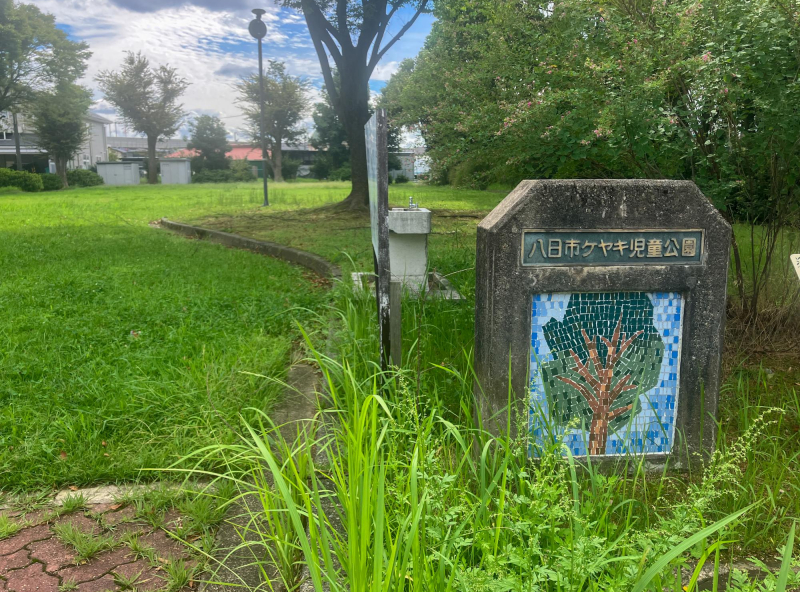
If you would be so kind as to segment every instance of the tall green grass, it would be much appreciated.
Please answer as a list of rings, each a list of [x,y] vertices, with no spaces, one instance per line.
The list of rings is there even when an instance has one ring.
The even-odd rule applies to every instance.
[[[742,432],[732,435],[722,425],[719,450],[701,475],[650,474],[639,458],[631,457],[628,474],[608,475],[572,456],[556,441],[533,463],[528,457],[527,441],[484,431],[470,404],[473,380],[468,349],[441,364],[441,348],[457,346],[458,334],[450,341],[424,327],[447,327],[448,304],[407,302],[406,353],[404,366],[382,374],[375,361],[376,346],[369,299],[342,289],[337,309],[340,330],[323,353],[308,341],[313,362],[321,368],[327,398],[310,437],[287,441],[265,415],[246,425],[242,438],[234,444],[203,449],[188,462],[221,456],[231,470],[218,478],[236,481],[242,498],[250,498],[250,523],[277,524],[260,530],[254,556],[276,567],[282,587],[293,590],[304,577],[319,591],[525,590],[582,591],[695,589],[703,563],[716,564],[716,585],[727,584],[731,590],[786,590],[798,584],[792,552],[795,512],[791,508],[768,523],[764,520],[776,512],[747,471],[751,453],[761,464],[780,460],[759,457],[775,451],[765,444],[789,412],[752,405]],[[783,566],[763,582],[750,582],[744,574],[720,569],[756,551],[763,556],[779,556]],[[754,548],[754,531],[770,531],[774,546]]]

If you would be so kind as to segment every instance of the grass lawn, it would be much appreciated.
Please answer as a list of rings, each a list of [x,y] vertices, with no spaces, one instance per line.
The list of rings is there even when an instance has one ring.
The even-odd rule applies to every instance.
[[[182,455],[215,439],[231,439],[208,399],[222,417],[232,419],[244,407],[266,408],[280,392],[276,385],[241,371],[280,377],[284,371],[296,332],[294,317],[309,325],[313,312],[329,300],[326,292],[314,285],[304,271],[271,259],[179,237],[147,226],[150,221],[165,216],[178,219],[253,208],[261,199],[256,183],[239,186],[100,187],[34,195],[5,190],[0,193],[0,425],[0,491],[130,480],[140,476],[140,469],[165,467]]]

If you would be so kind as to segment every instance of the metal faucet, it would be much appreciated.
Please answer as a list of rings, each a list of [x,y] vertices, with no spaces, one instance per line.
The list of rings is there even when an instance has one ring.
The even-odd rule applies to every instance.
[[[415,210],[419,209],[419,208],[418,204],[414,203],[414,199],[412,195],[409,198],[409,205],[408,209],[411,210]]]

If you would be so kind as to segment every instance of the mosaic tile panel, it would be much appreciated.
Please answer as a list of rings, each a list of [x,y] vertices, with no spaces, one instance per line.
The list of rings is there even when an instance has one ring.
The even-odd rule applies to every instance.
[[[530,367],[530,427],[533,438],[533,455],[542,446],[561,444],[577,456],[669,453],[672,448],[678,395],[683,298],[681,294],[668,292],[616,292],[612,293],[566,293],[538,294],[533,296]]]

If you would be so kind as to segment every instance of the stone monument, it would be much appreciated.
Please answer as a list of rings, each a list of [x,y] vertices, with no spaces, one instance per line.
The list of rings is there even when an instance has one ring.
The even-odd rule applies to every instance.
[[[681,467],[714,449],[719,389],[731,228],[691,181],[619,180],[524,181],[478,225],[476,283],[476,399],[485,423],[497,431],[505,428],[509,396],[514,415],[527,417],[532,454],[551,446],[603,463],[644,455],[649,462]]]

